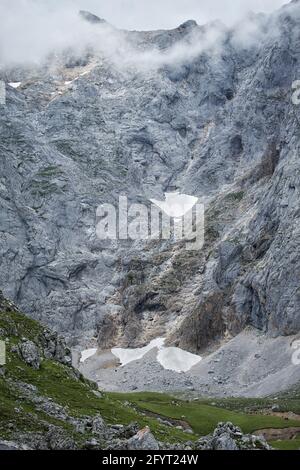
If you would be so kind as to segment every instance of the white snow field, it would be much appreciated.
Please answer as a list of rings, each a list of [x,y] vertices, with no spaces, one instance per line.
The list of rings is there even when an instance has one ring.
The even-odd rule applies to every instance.
[[[165,338],[157,338],[151,341],[147,346],[140,348],[130,349],[118,348],[114,348],[110,351],[120,360],[121,365],[123,366],[129,363],[140,359],[146,354],[150,351],[155,348],[161,348],[165,342]]]
[[[142,348],[131,349],[117,348],[113,348],[111,351],[114,355],[118,357],[122,366],[123,366],[129,363],[140,359],[153,349],[158,348],[156,359],[166,370],[171,370],[177,372],[186,372],[189,370],[201,360],[200,356],[187,352],[179,348],[173,347],[164,347],[165,338],[157,338],[151,341],[148,345]]]
[[[171,370],[177,372],[186,372],[190,370],[193,366],[200,362],[202,358],[200,356],[190,353],[179,348],[173,347],[169,347],[167,348],[162,348],[158,351],[157,358],[158,362],[167,370]]]

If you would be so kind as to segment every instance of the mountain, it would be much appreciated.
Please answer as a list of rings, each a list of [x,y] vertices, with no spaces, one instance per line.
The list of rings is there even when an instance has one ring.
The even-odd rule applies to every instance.
[[[104,19],[100,18],[97,16],[93,14],[88,11],[82,10],[80,10],[79,13],[80,16],[85,20],[90,23],[95,24],[106,23]]]
[[[233,29],[216,22],[201,27],[191,20],[171,31],[121,32],[85,13],[87,24],[105,40],[100,49],[92,40],[84,50],[72,49],[52,55],[42,64],[32,66],[2,67],[0,75],[6,86],[6,104],[1,107],[0,124],[1,179],[0,184],[1,227],[0,246],[0,285],[6,297],[10,298],[29,316],[65,335],[69,345],[85,347],[97,339],[101,349],[144,346],[155,338],[164,337],[168,345],[206,355],[251,328],[266,338],[287,337],[296,338],[300,330],[299,118],[300,108],[295,105],[293,83],[300,79],[299,48],[300,2],[293,2],[271,15],[251,15]],[[205,204],[205,243],[201,250],[187,251],[182,241],[163,241],[99,240],[96,231],[96,209],[101,204],[118,205],[119,196],[127,196],[129,204],[149,204],[150,199],[164,201],[165,194],[175,192],[196,197]],[[287,382],[300,380],[294,368]],[[271,359],[266,370],[271,373]]]

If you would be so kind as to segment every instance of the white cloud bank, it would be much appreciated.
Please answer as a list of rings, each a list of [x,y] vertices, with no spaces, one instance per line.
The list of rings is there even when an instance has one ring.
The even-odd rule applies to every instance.
[[[167,55],[154,48],[141,54],[134,49],[126,40],[123,33],[107,26],[92,25],[82,20],[78,14],[79,9],[87,9],[120,28],[137,29],[173,28],[191,17],[200,24],[218,18],[229,25],[240,18],[251,9],[255,11],[267,11],[274,10],[283,4],[285,0],[209,0],[151,0],[113,0],[109,2],[102,0],[18,0],[0,0],[0,65],[38,62],[54,51],[59,52],[67,48],[75,48],[78,52],[91,45],[103,55],[118,64],[158,67],[167,63],[172,63],[194,58],[204,50],[218,50],[224,36],[222,27],[212,27],[206,37],[192,36],[184,43],[178,43],[168,50]],[[260,25],[250,21],[250,28],[243,25],[241,32],[241,39],[247,41],[255,36]]]
[[[189,19],[193,19],[202,24],[218,19],[228,25],[232,24],[250,11],[257,12],[267,12],[274,11],[289,0],[183,0],[113,0],[108,1],[104,0],[75,0],[75,4],[82,8],[91,10],[105,19],[118,27],[128,29],[147,30],[164,28],[168,29],[176,27],[180,24]]]

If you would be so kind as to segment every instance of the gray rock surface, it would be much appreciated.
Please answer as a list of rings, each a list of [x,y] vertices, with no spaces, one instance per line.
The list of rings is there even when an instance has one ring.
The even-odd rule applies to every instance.
[[[93,14],[88,11],[82,10],[80,10],[79,13],[80,16],[85,20],[93,24],[105,23],[105,20],[104,20]]]
[[[91,51],[76,61],[68,53],[33,70],[21,69],[1,70],[0,77],[6,84],[7,99],[0,115],[0,205],[1,213],[0,254],[0,285],[6,295],[18,303],[28,314],[68,336],[73,343],[84,342],[98,335],[100,346],[141,346],[158,336],[167,336],[169,343],[193,351],[202,350],[229,334],[237,335],[249,324],[272,336],[296,334],[300,330],[299,183],[299,108],[292,103],[292,82],[300,78],[299,47],[300,5],[294,2],[270,16],[254,15],[252,19],[257,28],[254,39],[242,27],[230,31],[218,23],[203,27],[190,21],[171,31],[121,33],[130,46],[130,58],[138,57],[127,66]],[[186,252],[181,243],[99,241],[95,231],[96,207],[102,203],[117,203],[119,194],[126,194],[130,202],[147,202],[151,198],[162,199],[165,192],[175,190],[197,196],[206,202],[206,242],[202,251]],[[206,45],[209,34],[215,34],[214,47]],[[8,83],[15,80],[23,82],[18,89],[11,88]],[[175,56],[181,46],[192,53]],[[104,26],[92,23],[91,28]]]
[[[38,347],[33,342],[28,340],[23,340],[19,345],[19,349],[20,357],[29,365],[35,369],[39,369],[40,367],[41,359]]]
[[[17,442],[8,441],[4,440],[0,440],[0,451],[7,450],[31,450],[28,446],[16,443]]]
[[[155,348],[140,359],[119,367],[111,361],[110,366],[100,353],[88,359],[79,366],[81,372],[90,379],[98,383],[101,390],[126,392],[139,391],[150,391],[167,392],[178,391],[183,392],[190,397],[204,396],[209,397],[236,397],[240,396],[249,397],[260,397],[272,395],[285,390],[300,382],[300,366],[293,363],[292,356],[295,350],[291,346],[299,336],[270,338],[253,328],[249,327],[233,338],[228,339],[211,351],[207,352],[200,362],[191,368],[188,372],[182,373],[164,369],[157,360],[157,352]]]
[[[159,450],[159,446],[158,443],[150,431],[150,430],[147,426],[146,428],[140,430],[138,433],[128,440],[128,450]]]
[[[226,451],[249,450],[271,450],[271,448],[263,437],[259,436],[243,434],[240,428],[233,425],[233,424],[229,422],[227,423],[219,423],[212,435],[200,439],[196,444],[196,449],[207,450]]]
[[[54,359],[64,364],[69,365],[72,363],[71,351],[66,345],[64,338],[58,335],[56,332],[45,329],[42,336],[41,340],[45,357]]]

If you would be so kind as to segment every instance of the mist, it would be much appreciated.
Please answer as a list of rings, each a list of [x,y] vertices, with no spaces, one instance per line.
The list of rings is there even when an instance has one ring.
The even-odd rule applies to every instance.
[[[15,2],[8,0],[1,0],[0,9],[0,66],[33,63],[39,63],[53,52],[59,53],[66,49],[74,49],[79,53],[90,47],[100,55],[110,60],[119,66],[136,66],[140,68],[156,68],[166,64],[192,59],[205,50],[218,54],[225,34],[225,28],[222,24],[231,25],[242,20],[250,8],[255,11],[267,11],[274,10],[285,2],[281,0],[250,0],[210,0],[209,5],[204,1],[155,0],[151,2],[138,0],[113,0],[109,3],[101,0],[54,0],[50,1],[40,0],[19,0]],[[165,54],[153,47],[143,52],[136,49],[128,40],[126,32],[113,27],[138,30],[168,28],[176,27],[189,18],[195,19],[200,25],[217,18],[222,21],[211,27],[205,36],[196,31],[187,36],[185,40],[171,46]],[[263,25],[263,20],[248,16],[236,29],[236,40],[245,47],[254,40],[259,41]],[[79,9],[86,9],[107,20],[108,24],[94,25],[82,20],[78,13]]]
[[[79,9],[87,9],[110,22],[119,28],[134,30],[146,30],[171,29],[176,27],[187,20],[192,19],[196,20],[200,25],[218,19],[228,26],[230,26],[244,16],[250,11],[257,12],[271,12],[288,2],[288,0],[176,0],[130,0],[110,0],[109,2],[102,0],[75,0],[68,3],[77,5]]]

